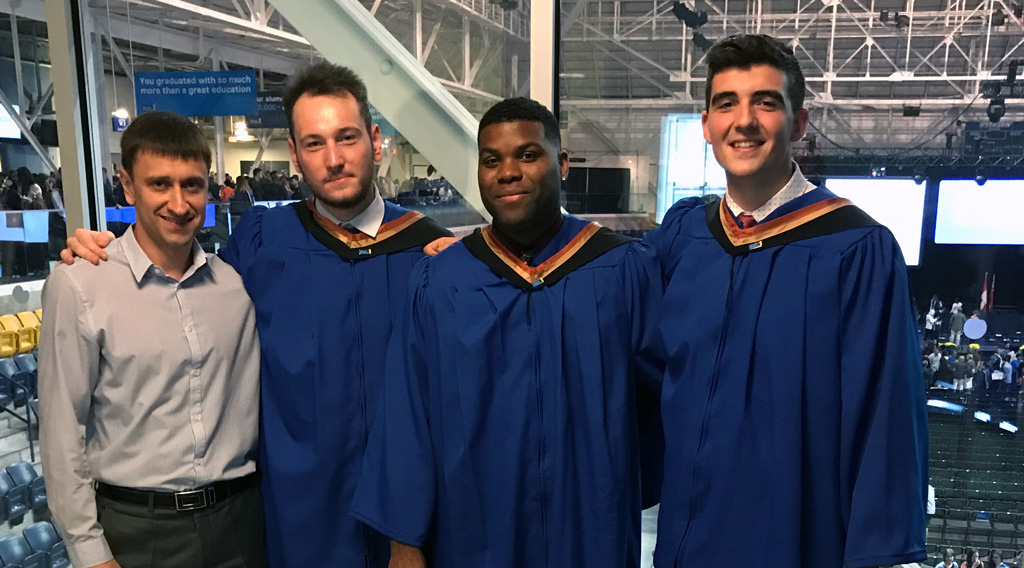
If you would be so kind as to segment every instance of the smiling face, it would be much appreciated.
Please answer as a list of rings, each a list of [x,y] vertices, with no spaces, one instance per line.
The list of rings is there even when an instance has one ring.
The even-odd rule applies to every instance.
[[[329,207],[342,210],[353,210],[357,213],[373,199],[372,179],[375,161],[381,159],[381,134],[376,124],[369,131],[361,115],[358,102],[348,92],[330,95],[313,95],[305,94],[298,98],[292,111],[294,138],[289,138],[289,148],[293,161],[319,200]]]
[[[568,155],[544,137],[544,128],[540,122],[525,120],[490,124],[480,131],[479,144],[478,181],[484,206],[493,217],[493,224],[509,234],[527,234],[547,228],[560,213],[560,181],[568,173]]]
[[[207,200],[207,164],[202,160],[170,157],[143,150],[135,157],[131,173],[121,168],[120,175],[123,182],[126,201],[136,207],[136,240],[153,261],[154,254],[166,258],[191,249],[194,236],[204,224]]]
[[[754,180],[759,186],[779,188],[786,183],[792,172],[791,144],[804,136],[809,116],[805,108],[793,113],[786,95],[785,75],[780,69],[767,65],[755,65],[747,69],[731,68],[720,72],[713,77],[709,108],[702,114],[704,138],[712,147],[717,160],[725,170],[729,185]]]

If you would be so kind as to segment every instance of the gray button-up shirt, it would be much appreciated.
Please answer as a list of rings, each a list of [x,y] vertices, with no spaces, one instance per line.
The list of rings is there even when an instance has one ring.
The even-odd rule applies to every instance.
[[[93,480],[139,489],[181,491],[250,474],[255,471],[259,386],[260,356],[253,305],[234,269],[193,242],[193,264],[178,282],[152,263],[134,238],[134,226],[108,248],[109,260],[96,267],[80,259],[73,266],[59,265],[45,283],[42,302],[46,321],[41,328],[39,351],[40,447],[51,512],[65,532],[67,548],[74,566],[91,566],[113,558],[97,520]]]

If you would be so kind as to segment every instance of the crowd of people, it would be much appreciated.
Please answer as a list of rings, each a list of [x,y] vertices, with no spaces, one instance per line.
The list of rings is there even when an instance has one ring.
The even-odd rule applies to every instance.
[[[16,170],[0,173],[0,207],[4,210],[43,210],[48,209],[63,210],[62,180],[59,170],[50,174],[31,173],[27,167],[21,167]]]
[[[963,554],[959,555],[951,548],[946,548],[943,552],[943,560],[934,567],[937,568],[1010,568],[1004,562],[1000,551],[995,549],[990,550],[986,560],[982,560],[982,551],[974,548],[967,548],[963,550]]]

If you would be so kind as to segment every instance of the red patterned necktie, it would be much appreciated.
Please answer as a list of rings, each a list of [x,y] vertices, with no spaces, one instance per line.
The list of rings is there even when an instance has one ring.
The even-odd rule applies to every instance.
[[[746,229],[755,226],[756,222],[753,216],[745,213],[737,216],[737,223],[741,229]]]

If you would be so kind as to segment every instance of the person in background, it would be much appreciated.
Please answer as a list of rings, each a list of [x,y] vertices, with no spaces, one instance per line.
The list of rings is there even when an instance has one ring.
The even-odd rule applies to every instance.
[[[961,341],[963,337],[963,328],[967,318],[962,310],[952,311],[950,318],[950,330],[949,341],[954,344],[956,349],[959,349]],[[954,308],[958,305],[955,303]]]
[[[943,558],[942,562],[938,563],[935,568],[958,568],[957,564],[954,560],[954,552],[952,548],[946,548],[943,552]]]
[[[960,568],[984,568],[984,564],[981,560],[979,551],[972,548],[967,548],[964,552],[964,557],[965,559]]]
[[[987,564],[987,568],[1009,568],[1009,566],[1002,562],[1002,558],[1000,552],[994,549],[990,550],[989,559]]]

